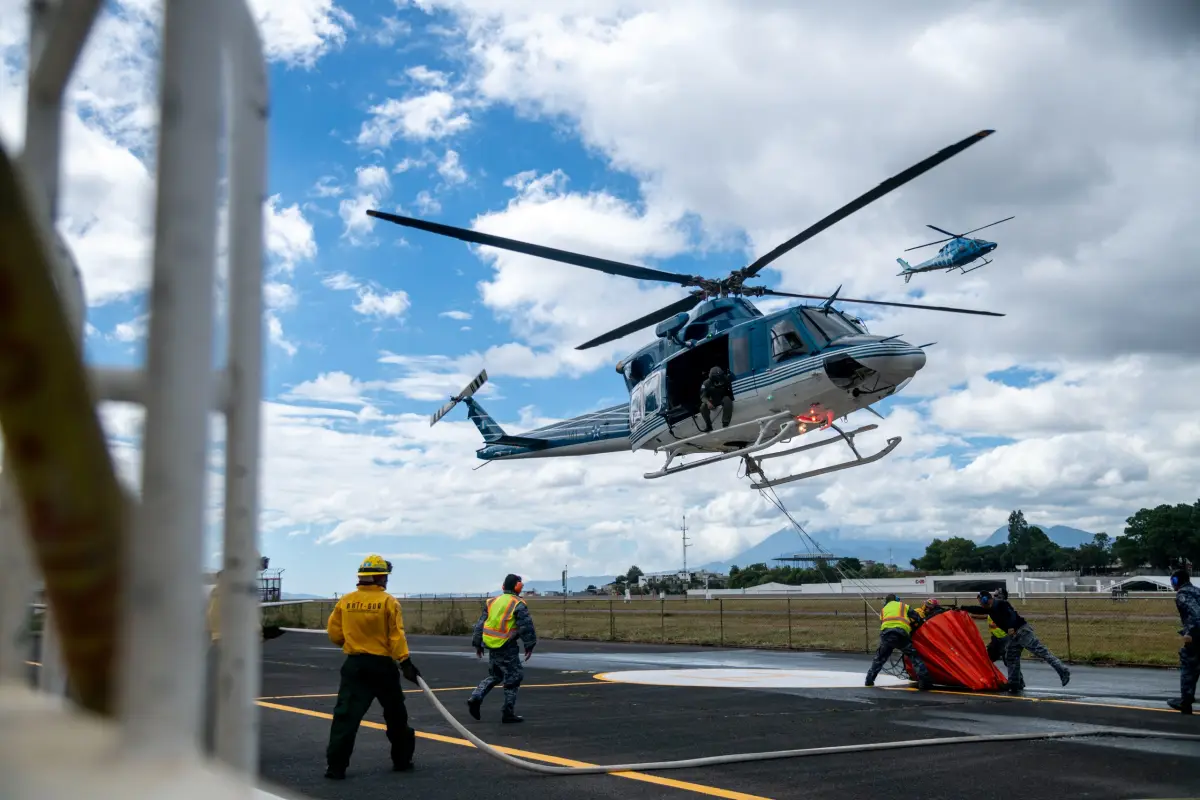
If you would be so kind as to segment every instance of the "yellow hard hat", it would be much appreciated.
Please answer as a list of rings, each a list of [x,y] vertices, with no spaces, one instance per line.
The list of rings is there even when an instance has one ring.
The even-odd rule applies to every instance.
[[[358,577],[369,577],[382,574],[390,574],[392,571],[392,563],[375,554],[370,554],[360,565],[358,571]]]

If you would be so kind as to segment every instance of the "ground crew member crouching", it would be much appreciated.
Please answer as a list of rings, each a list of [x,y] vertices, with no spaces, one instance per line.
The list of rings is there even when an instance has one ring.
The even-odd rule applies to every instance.
[[[520,597],[523,582],[521,576],[510,574],[504,580],[502,593],[489,601],[485,610],[474,626],[472,642],[478,657],[482,658],[485,648],[489,655],[490,674],[474,689],[467,703],[469,712],[474,719],[479,720],[482,700],[498,683],[503,686],[504,700],[502,715],[502,723],[520,723],[524,718],[515,714],[515,704],[519,687],[523,679],[523,667],[520,655],[520,645],[524,644],[524,659],[528,661],[537,642],[535,628],[527,607]]]
[[[902,602],[892,593],[885,598],[885,604],[880,613],[881,624],[880,643],[876,654],[867,674],[865,685],[869,687],[874,685],[874,681],[883,666],[894,650],[898,649],[910,659],[918,676],[918,687],[922,690],[928,690],[932,684],[927,668],[916,652],[911,641],[911,632],[922,623],[921,616],[910,606]]]
[[[327,748],[327,778],[342,779],[348,766],[361,720],[374,699],[381,704],[394,771],[411,770],[415,743],[415,732],[408,724],[408,718],[400,682],[400,674],[415,684],[420,673],[412,663],[405,634],[400,604],[385,588],[393,565],[378,555],[370,555],[359,565],[357,590],[340,598],[328,620],[327,629],[329,639],[347,654],[340,671],[340,682]]]
[[[1182,645],[1179,652],[1181,689],[1180,698],[1169,700],[1167,705],[1185,714],[1192,714],[1197,684],[1200,679],[1200,589],[1192,584],[1187,570],[1179,569],[1171,574],[1171,584],[1176,593],[1176,605],[1181,621],[1182,627],[1179,632],[1182,637]]]
[[[986,614],[997,627],[1007,633],[1004,654],[1004,662],[1008,670],[1008,690],[1013,693],[1023,690],[1025,686],[1021,669],[1021,655],[1023,650],[1027,650],[1048,663],[1058,674],[1064,687],[1070,680],[1070,670],[1038,640],[1032,625],[1026,622],[1007,600],[999,599],[987,591],[979,593],[980,606],[965,606],[960,609],[972,614]]]
[[[988,615],[987,620],[990,639],[987,648],[988,657],[990,661],[1002,660],[1007,646],[1007,631],[1000,628]],[[1004,601],[1008,601],[1008,592],[1003,586],[995,591],[995,596]]]

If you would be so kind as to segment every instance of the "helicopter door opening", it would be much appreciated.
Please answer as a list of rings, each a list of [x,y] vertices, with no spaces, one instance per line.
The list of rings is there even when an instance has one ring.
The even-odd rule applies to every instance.
[[[699,413],[700,405],[700,387],[713,365],[729,370],[729,338],[727,334],[706,341],[689,350],[681,351],[666,364],[666,416],[671,424]]]

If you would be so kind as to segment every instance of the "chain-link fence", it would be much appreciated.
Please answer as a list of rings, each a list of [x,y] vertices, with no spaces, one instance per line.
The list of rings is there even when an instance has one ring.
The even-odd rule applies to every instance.
[[[878,644],[879,621],[867,602],[858,598],[739,598],[687,599],[576,597],[530,597],[525,599],[541,638],[677,644],[693,644],[748,648],[872,652]],[[1016,609],[1034,626],[1041,641],[1060,658],[1072,662],[1142,665],[1172,665],[1177,664],[1179,619],[1170,593],[1164,596],[1111,598],[1102,596],[1012,599]],[[401,599],[405,628],[411,634],[467,635],[485,607],[487,597],[444,599]],[[303,628],[323,628],[336,600],[288,602],[263,609],[271,624]],[[977,620],[981,634],[987,642],[986,620]]]

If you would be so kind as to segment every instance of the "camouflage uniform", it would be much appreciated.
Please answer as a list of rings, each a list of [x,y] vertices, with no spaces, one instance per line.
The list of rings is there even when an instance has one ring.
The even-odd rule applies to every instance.
[[[518,636],[511,639],[499,648],[488,648],[490,673],[478,685],[471,695],[469,702],[477,706],[497,684],[502,685],[504,691],[503,718],[510,719],[515,717],[514,709],[519,687],[523,679],[523,666],[521,658],[522,643],[526,652],[531,651],[538,641],[531,615],[523,602],[516,605],[513,612],[513,622]],[[488,613],[486,607],[474,626],[472,644],[477,651],[484,648],[483,631]]]
[[[1200,679],[1200,588],[1189,583],[1178,590],[1175,599],[1182,626],[1179,634],[1192,636],[1192,642],[1182,646],[1179,652],[1180,662],[1181,699],[1182,704],[1190,708],[1194,701],[1197,684]]]
[[[1039,641],[1032,625],[1027,622],[1008,601],[993,597],[988,607],[980,605],[959,607],[959,609],[975,615],[987,615],[996,626],[1003,630],[1013,630],[1004,639],[1003,657],[1008,673],[1008,689],[1013,692],[1023,690],[1025,685],[1021,668],[1022,651],[1026,650],[1048,663],[1058,674],[1064,687],[1070,680],[1070,672],[1064,664]]]

